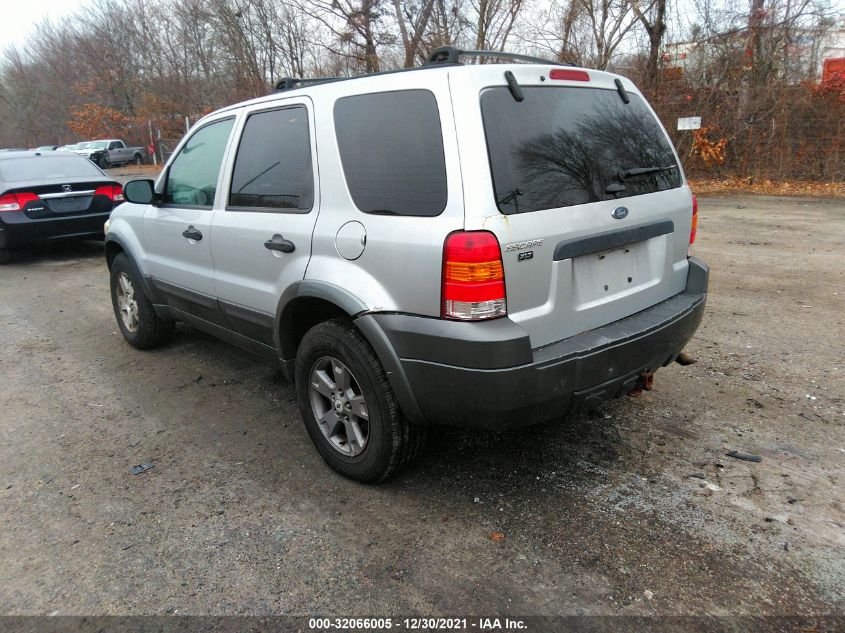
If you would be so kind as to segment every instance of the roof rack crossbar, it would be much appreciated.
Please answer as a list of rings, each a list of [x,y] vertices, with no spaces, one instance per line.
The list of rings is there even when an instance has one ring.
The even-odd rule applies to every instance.
[[[277,82],[274,88],[274,92],[290,90],[310,85],[329,82],[337,80],[341,78],[335,77],[309,78],[304,78],[284,77]]]
[[[568,66],[572,65],[541,58],[520,54],[501,51],[479,50],[464,50],[451,46],[445,46],[435,49],[429,56],[424,65],[448,64],[460,64],[459,57],[490,58],[512,59],[513,60],[547,65]]]

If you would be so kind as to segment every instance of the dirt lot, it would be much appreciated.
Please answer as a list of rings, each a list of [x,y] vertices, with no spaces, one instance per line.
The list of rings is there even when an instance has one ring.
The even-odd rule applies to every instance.
[[[424,456],[386,486],[367,487],[343,480],[320,461],[300,422],[291,388],[275,368],[185,326],[168,348],[144,354],[124,344],[114,323],[101,244],[93,242],[42,250],[0,271],[0,614],[283,614],[387,615],[418,614],[758,614],[843,613],[845,609],[845,357],[845,202],[802,198],[710,197],[703,199],[697,253],[712,265],[711,291],[704,323],[688,350],[699,362],[658,371],[655,391],[609,404],[585,416],[503,434],[436,429]],[[762,456],[761,463],[739,461],[724,454],[733,449]],[[156,467],[135,476],[128,469],[146,460]]]

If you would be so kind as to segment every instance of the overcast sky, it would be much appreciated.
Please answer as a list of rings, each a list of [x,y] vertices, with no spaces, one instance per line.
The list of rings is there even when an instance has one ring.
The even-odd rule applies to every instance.
[[[88,0],[0,0],[0,13],[2,17],[0,24],[0,47],[10,44],[21,46],[25,45],[26,40],[32,33],[36,24],[48,16],[55,19],[71,13],[84,4]]]
[[[0,0],[0,14],[2,18],[0,25],[0,49],[9,44],[24,46],[28,37],[32,35],[35,25],[46,17],[57,19],[72,13],[89,1],[87,0]],[[845,13],[845,0],[833,0],[832,5]]]

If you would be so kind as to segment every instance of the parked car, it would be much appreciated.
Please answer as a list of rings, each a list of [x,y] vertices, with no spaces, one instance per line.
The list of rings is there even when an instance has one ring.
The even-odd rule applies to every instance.
[[[0,154],[0,263],[9,263],[14,249],[42,241],[73,238],[102,238],[103,226],[113,208],[123,201],[121,185],[106,175],[92,163],[72,153],[58,152],[43,153],[26,151]]]
[[[132,163],[143,164],[144,149],[140,147],[129,147],[121,140],[113,139],[86,142],[74,151],[95,163],[103,169]]]
[[[49,151],[55,151],[59,149],[59,145],[47,145],[43,146],[40,146],[34,149],[34,151],[40,151],[38,152]]]
[[[708,279],[708,266],[688,254],[696,234],[697,206],[669,138],[635,84],[619,75],[529,59],[529,63],[462,65],[463,51],[439,49],[423,68],[322,82],[282,81],[276,93],[219,110],[198,121],[178,147],[157,180],[134,180],[124,187],[128,203],[112,212],[105,242],[113,305],[119,328],[129,343],[142,350],[166,343],[180,320],[255,352],[279,359],[286,376],[293,379],[305,427],[322,457],[341,474],[365,482],[382,481],[420,450],[428,423],[503,429],[555,418],[651,384],[655,370],[675,360],[703,318]]]
[[[73,151],[80,148],[85,143],[81,142],[80,142],[78,143],[65,145],[58,147],[59,152],[60,151]]]

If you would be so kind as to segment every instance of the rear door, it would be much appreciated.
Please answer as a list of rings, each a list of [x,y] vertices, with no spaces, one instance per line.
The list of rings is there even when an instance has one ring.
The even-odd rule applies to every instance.
[[[310,99],[300,98],[269,105],[263,104],[246,111],[236,134],[239,138],[226,171],[223,208],[215,213],[211,244],[215,267],[215,284],[220,307],[231,327],[240,334],[272,347],[276,311],[282,291],[303,278],[310,257],[312,234],[319,206],[319,198],[313,159],[316,154],[313,131]]]
[[[208,122],[191,132],[162,176],[162,205],[148,207],[143,220],[144,241],[148,257],[145,269],[153,279],[153,283],[174,307],[216,324],[224,324],[216,303],[211,250],[211,233],[213,210],[218,193],[221,168],[235,120],[234,114]]]
[[[456,69],[451,76],[467,198],[467,229],[493,230],[502,246],[509,316],[529,333],[533,347],[539,347],[620,319],[647,308],[683,290],[688,266],[686,260],[691,222],[691,196],[676,155],[660,123],[633,85],[625,79],[622,91],[616,87],[613,76],[600,72],[537,66],[492,66],[481,69]],[[520,90],[509,89],[503,71],[513,72]]]

